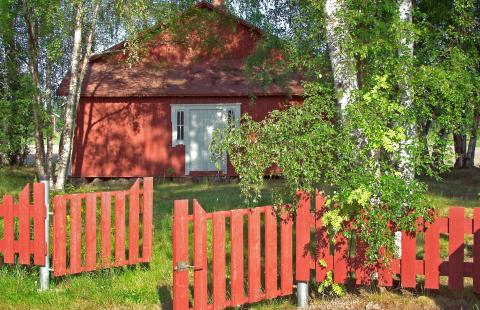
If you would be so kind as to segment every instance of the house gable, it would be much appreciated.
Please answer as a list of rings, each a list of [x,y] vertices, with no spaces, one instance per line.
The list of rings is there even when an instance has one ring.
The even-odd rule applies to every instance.
[[[82,96],[97,97],[190,96],[211,96],[292,95],[301,95],[303,90],[298,79],[292,79],[282,86],[273,84],[266,88],[246,77],[245,70],[247,57],[253,53],[264,35],[260,30],[247,22],[205,2],[203,2],[182,14],[174,25],[167,27],[159,25],[143,35],[144,41],[137,62],[130,64],[128,54],[125,49],[125,42],[120,43],[101,54],[92,57],[82,88]],[[58,91],[59,95],[68,95],[69,76],[62,81]]]

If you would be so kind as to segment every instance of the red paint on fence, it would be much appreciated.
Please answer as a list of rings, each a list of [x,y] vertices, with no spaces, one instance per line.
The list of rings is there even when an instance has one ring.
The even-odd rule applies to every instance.
[[[309,195],[301,192],[297,193],[298,204],[297,206],[296,231],[296,281],[308,282],[310,278],[310,263],[312,259],[310,251],[310,229],[311,225],[310,220],[310,211],[311,203]]]
[[[449,209],[449,261],[448,259],[449,272],[448,285],[451,290],[463,290],[464,260],[464,212],[463,208],[454,207]]]
[[[233,210],[231,213],[230,235],[232,236],[231,241],[231,286],[232,306],[238,306],[243,304],[247,301],[245,300],[244,279],[244,243],[243,220],[243,214],[242,210]]]
[[[424,258],[425,260],[425,288],[430,289],[439,289],[440,259],[440,237],[438,221],[433,223],[426,223],[427,230],[425,232]]]
[[[225,307],[226,301],[226,267],[225,230],[225,218],[224,214],[214,214],[213,217],[213,253],[212,252],[213,260],[213,269],[212,267],[213,275],[213,305],[214,309],[221,309]]]
[[[96,270],[100,268],[104,268],[114,266],[130,265],[150,261],[151,257],[153,192],[153,178],[145,178],[142,190],[138,179],[129,191],[125,191],[79,194],[60,195],[54,197],[53,209],[54,213],[53,224],[53,275],[58,276]],[[129,221],[128,230],[128,259],[126,255],[126,200],[128,196],[128,217]],[[139,254],[140,234],[139,235],[140,217],[142,217],[143,228],[142,237],[142,255]],[[111,250],[112,232],[114,236],[114,258]],[[114,200],[115,205],[113,215],[111,204]],[[114,216],[114,230],[112,231],[112,215]],[[97,237],[101,248],[97,249]],[[99,209],[99,220],[97,220],[97,209]],[[66,254],[69,248],[69,255]]]
[[[0,239],[0,254],[3,254],[5,264],[13,264],[17,262],[24,265],[30,265],[31,261],[30,257],[33,253],[33,264],[40,266],[45,265],[46,244],[45,243],[45,222],[46,214],[44,192],[44,185],[40,183],[34,183],[33,188],[33,203],[30,203],[30,186],[26,185],[20,194],[16,204],[12,195],[5,195],[0,206],[0,219],[3,219],[3,239]],[[18,219],[18,239],[15,238],[15,219]],[[30,223],[33,219],[33,240],[31,240],[30,233],[31,227]],[[14,259],[18,254],[18,260]]]
[[[269,242],[265,242],[265,288],[266,298],[269,299],[276,297],[278,295],[277,280],[277,217],[272,207],[265,207],[265,240]]]
[[[202,262],[208,260],[204,245],[208,237],[205,229],[207,221],[212,220],[212,269],[197,271],[199,260],[194,260],[194,273],[202,272],[202,284],[198,286],[196,280],[193,289],[193,309],[220,309],[293,294],[293,255],[292,242],[294,233],[292,216],[284,210],[275,213],[272,207],[225,211],[206,213],[196,201],[194,205],[194,216],[188,216],[188,201],[175,201],[173,242],[174,256],[174,309],[190,309],[189,268],[175,268],[189,265],[189,256],[188,252],[189,236],[188,226],[190,221],[197,223],[201,216],[203,228],[199,232],[194,228],[195,257],[197,257],[197,243],[201,244]],[[439,217],[432,223],[424,223],[422,219],[418,219],[416,232],[402,232],[402,245],[401,258],[393,258],[383,257],[389,264],[379,263],[369,266],[364,264],[367,245],[358,238],[350,240],[340,233],[333,237],[333,256],[330,250],[330,239],[322,222],[322,217],[325,212],[325,199],[318,191],[315,195],[315,208],[310,212],[310,196],[300,193],[296,212],[295,253],[296,251],[295,275],[297,281],[310,281],[310,270],[316,270],[315,279],[319,282],[323,280],[327,272],[333,272],[334,283],[347,283],[350,274],[355,274],[357,285],[369,285],[373,275],[378,272],[378,285],[393,286],[393,275],[399,275],[402,287],[413,288],[417,285],[416,275],[425,276],[425,289],[439,289],[439,276],[449,276],[449,289],[457,290],[463,289],[463,277],[473,277],[474,292],[480,293],[480,209],[475,209],[473,219],[465,218],[463,208],[451,208],[448,217]],[[464,234],[474,234],[473,254],[474,262],[464,262]],[[441,261],[440,256],[440,234],[447,234],[449,238],[449,261]],[[417,259],[417,244],[416,235],[419,231],[425,233],[424,260]],[[311,254],[310,229],[315,228],[315,258]],[[244,217],[248,217],[247,235],[247,248],[244,243]],[[210,299],[208,295],[208,279],[212,280],[213,295]],[[350,242],[355,242],[356,253],[352,256],[349,252],[352,248]],[[230,249],[230,266],[226,266],[225,257]],[[261,245],[261,233],[264,237],[265,245],[262,257]],[[230,217],[230,230],[226,230],[226,221]],[[226,241],[226,233],[230,233],[230,247]],[[246,289],[245,278],[248,282],[248,293]],[[208,300],[213,300],[213,304],[208,304]],[[326,264],[319,264],[322,259]],[[243,271],[247,266],[247,274]]]
[[[201,207],[196,200],[193,201],[194,223],[194,284],[196,288],[194,295],[196,309],[205,309],[207,306],[208,293],[207,284],[207,256],[206,223],[205,212]]]
[[[292,256],[292,218],[283,209],[279,216],[271,206],[243,210],[221,211],[206,213],[198,202],[194,201],[193,216],[188,216],[188,201],[175,201],[174,208],[173,252],[174,284],[174,309],[219,309],[238,306],[280,296],[292,294],[293,279]],[[206,246],[208,221],[212,223],[212,267],[207,266],[207,255]],[[193,220],[193,241],[194,245],[193,264],[191,267],[188,249],[189,239],[189,224]],[[194,275],[193,304],[191,308],[190,301],[189,271],[193,271]],[[244,219],[245,215],[248,219],[246,240],[248,247],[247,255],[244,254]],[[207,279],[212,279],[213,297],[209,298]],[[226,265],[227,249],[230,248],[230,266]],[[245,267],[247,267],[246,277],[248,284],[248,291],[246,295]],[[227,219],[229,219],[230,230],[227,229]],[[280,263],[280,275],[276,272]],[[227,244],[227,233],[231,235]],[[262,277],[265,283],[264,290],[262,284]],[[280,245],[276,241],[280,235]],[[261,235],[265,236],[263,245]],[[277,285],[280,278],[280,289]],[[281,253],[279,259],[277,253]]]
[[[173,237],[173,282],[174,292],[173,309],[189,309],[189,279],[188,268],[182,268],[182,265],[188,264],[189,260],[189,237],[188,202],[187,200],[179,200],[174,202]]]

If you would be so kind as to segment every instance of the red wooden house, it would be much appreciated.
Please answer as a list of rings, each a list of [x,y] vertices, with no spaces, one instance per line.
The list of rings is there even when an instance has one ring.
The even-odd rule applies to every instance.
[[[256,120],[262,120],[271,110],[280,109],[293,102],[300,102],[303,91],[299,79],[289,79],[286,83],[270,84],[265,88],[247,76],[245,70],[247,57],[253,53],[263,38],[262,31],[245,21],[229,14],[222,7],[203,2],[196,6],[195,10],[201,12],[202,23],[192,21],[194,14],[188,15],[172,29],[154,28],[139,55],[139,61],[128,64],[123,42],[92,58],[83,84],[78,112],[72,159],[72,177],[200,176],[217,174],[234,175],[233,169],[225,159],[220,172],[210,158],[208,147],[214,129],[224,126],[230,120],[238,121],[243,113],[248,113]],[[60,86],[58,93],[64,96],[68,94],[68,75]]]

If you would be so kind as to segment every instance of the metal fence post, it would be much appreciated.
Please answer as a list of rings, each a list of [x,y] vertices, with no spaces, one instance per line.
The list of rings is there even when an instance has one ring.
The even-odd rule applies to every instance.
[[[400,231],[395,231],[394,236],[396,250],[395,254],[396,258],[402,259],[402,232]]]
[[[50,187],[49,176],[41,176],[39,181],[45,185],[45,194],[44,192],[46,213],[45,222],[45,245],[46,249],[45,258],[45,266],[40,268],[40,290],[43,291],[48,290],[49,286],[50,271],[49,242],[49,231],[50,205],[50,201],[49,197],[50,193]]]
[[[306,282],[297,282],[297,308],[306,308],[308,305],[308,283]]]

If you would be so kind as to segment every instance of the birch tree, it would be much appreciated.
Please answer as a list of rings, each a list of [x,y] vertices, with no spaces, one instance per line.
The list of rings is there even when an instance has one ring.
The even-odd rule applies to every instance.
[[[326,0],[325,5],[325,18],[326,36],[328,44],[328,48],[333,75],[334,85],[338,98],[338,103],[343,118],[348,105],[353,101],[354,92],[358,89],[357,73],[355,65],[355,61],[348,49],[350,42],[349,30],[344,15],[345,5],[343,0]]]
[[[399,18],[401,23],[400,36],[400,42],[399,54],[401,66],[400,78],[401,104],[404,107],[407,121],[404,123],[405,133],[405,139],[400,145],[401,150],[400,155],[399,169],[405,179],[413,179],[415,175],[415,167],[413,162],[412,149],[415,145],[416,134],[415,121],[413,120],[414,114],[412,113],[414,96],[413,91],[413,86],[410,80],[411,76],[413,62],[414,48],[414,44],[412,32],[412,19],[413,7],[412,0],[399,0]]]
[[[60,190],[64,188],[67,177],[72,151],[72,146],[76,117],[76,112],[81,91],[83,80],[89,59],[92,52],[92,46],[95,34],[96,21],[100,7],[100,0],[93,2],[92,15],[88,14],[89,7],[84,1],[80,1],[75,4],[75,17],[73,41],[73,46],[71,58],[69,92],[66,102],[64,113],[64,124],[61,134],[59,152],[59,158],[56,167],[56,172],[55,189]],[[91,18],[91,23],[85,43],[82,35],[85,30],[87,23],[86,18]],[[82,48],[82,43],[86,44]]]

